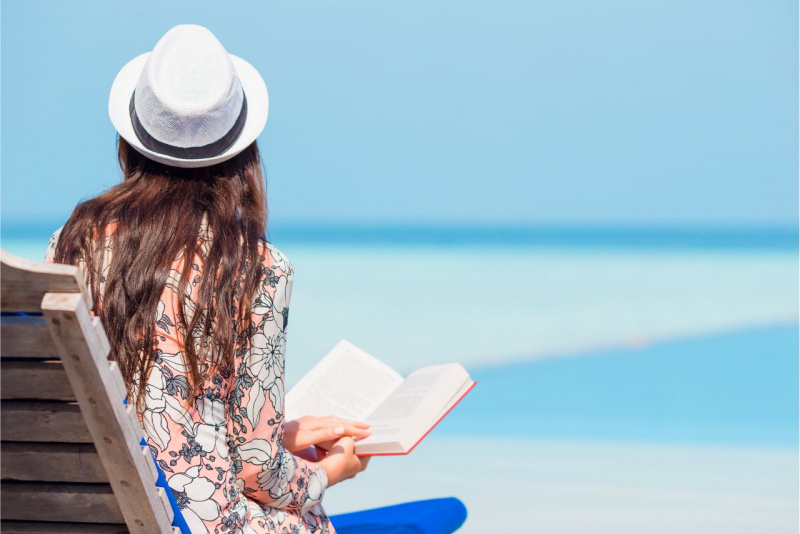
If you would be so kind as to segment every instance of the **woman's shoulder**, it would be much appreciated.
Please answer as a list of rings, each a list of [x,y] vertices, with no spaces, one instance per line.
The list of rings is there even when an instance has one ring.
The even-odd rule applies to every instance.
[[[63,230],[64,226],[62,225],[51,236],[46,249],[44,262],[52,263],[54,259],[55,253],[60,236]]]
[[[267,268],[274,271],[279,271],[290,278],[293,274],[293,265],[284,252],[280,250],[272,243],[264,239],[261,243],[259,250],[262,260],[262,265]]]
[[[59,228],[51,235],[46,249],[45,258],[45,262],[53,262],[56,249],[62,234],[67,225],[66,223]],[[105,224],[102,229],[102,232],[104,236],[106,248],[110,248],[110,244],[113,234],[116,229],[117,224],[114,220]],[[96,239],[100,234],[100,228],[94,227],[92,230],[92,239]]]

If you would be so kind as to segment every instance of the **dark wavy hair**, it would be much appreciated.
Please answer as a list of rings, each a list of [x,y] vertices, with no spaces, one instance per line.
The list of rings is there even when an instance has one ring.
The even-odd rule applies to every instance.
[[[135,378],[140,377],[135,400],[139,408],[143,405],[146,381],[156,356],[156,313],[172,263],[180,256],[183,261],[178,294],[184,296],[190,282],[198,283],[192,264],[198,254],[203,264],[195,300],[196,312],[188,312],[181,297],[177,313],[178,327],[184,334],[184,355],[189,368],[190,390],[196,394],[202,391],[204,373],[219,369],[226,375],[233,367],[234,348],[237,336],[245,335],[250,327],[250,305],[258,285],[260,264],[260,245],[265,239],[267,220],[267,203],[260,154],[256,142],[232,159],[209,167],[191,169],[168,166],[148,159],[119,137],[118,158],[124,180],[103,193],[78,204],[62,231],[55,252],[55,262],[82,266],[94,302],[93,311],[100,319],[109,339],[112,359],[118,362],[131,400]],[[199,232],[205,217],[211,236],[205,253],[199,245]],[[106,230],[112,223],[116,227],[110,236],[112,251],[110,262],[105,254]]]

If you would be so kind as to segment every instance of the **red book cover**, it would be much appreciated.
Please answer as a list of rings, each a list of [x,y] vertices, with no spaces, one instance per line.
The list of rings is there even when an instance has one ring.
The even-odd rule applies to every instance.
[[[473,389],[477,382],[473,381],[471,385],[451,407],[431,426],[409,450],[405,452],[375,453],[371,453],[357,454],[357,456],[379,456],[402,455],[406,455],[410,453],[439,423],[455,406],[459,404],[464,397]]]

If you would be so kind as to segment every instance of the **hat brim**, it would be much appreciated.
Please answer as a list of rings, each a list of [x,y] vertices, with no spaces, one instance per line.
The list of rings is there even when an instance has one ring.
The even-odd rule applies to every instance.
[[[129,110],[130,101],[150,52],[147,52],[129,61],[118,73],[112,85],[109,100],[109,115],[112,123],[120,136],[139,152],[151,159],[167,165],[186,168],[194,168],[210,166],[228,160],[241,152],[256,140],[265,127],[268,113],[268,94],[264,80],[252,65],[238,56],[229,55],[239,78],[247,101],[247,114],[244,126],[240,135],[230,148],[215,157],[199,159],[182,159],[154,152],[143,145],[134,131]]]

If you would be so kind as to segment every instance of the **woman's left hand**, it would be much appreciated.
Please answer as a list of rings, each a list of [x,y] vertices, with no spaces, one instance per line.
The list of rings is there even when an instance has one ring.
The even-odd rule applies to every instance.
[[[337,440],[345,435],[351,436],[356,440],[365,438],[370,435],[369,424],[330,416],[321,417],[306,416],[285,423],[282,443],[285,449],[291,452],[301,451],[313,445]]]

